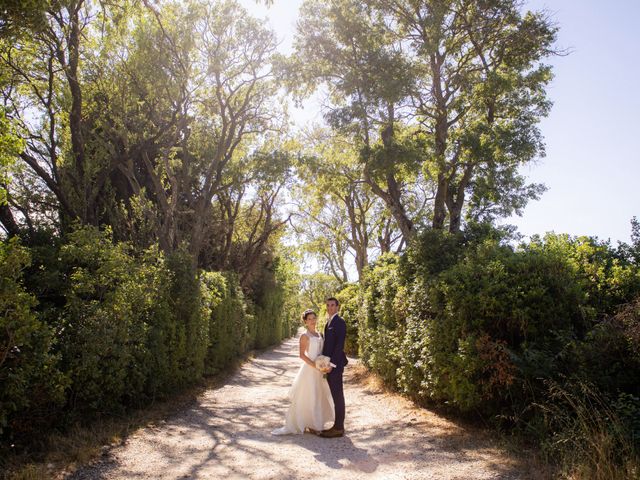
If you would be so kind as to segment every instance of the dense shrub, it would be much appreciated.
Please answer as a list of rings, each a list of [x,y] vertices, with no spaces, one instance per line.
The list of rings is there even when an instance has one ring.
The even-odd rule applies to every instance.
[[[399,386],[405,392],[415,394],[418,398],[445,402],[463,411],[473,410],[496,414],[504,404],[522,403],[522,395],[539,376],[554,369],[555,355],[576,332],[585,329],[580,307],[581,293],[572,278],[570,269],[556,256],[516,251],[492,238],[481,243],[470,245],[460,261],[436,276],[415,276],[403,349],[406,354],[402,359]]]
[[[277,257],[268,262],[261,271],[258,283],[252,290],[252,296],[250,304],[255,306],[256,327],[255,344],[256,348],[264,348],[292,335],[297,331],[301,309],[299,298],[300,280],[297,274],[297,267],[292,261],[282,257]]]
[[[534,236],[529,244],[523,247],[526,251],[543,253],[561,258],[572,270],[575,282],[580,286],[586,296],[583,308],[592,320],[598,320],[607,315],[613,314],[618,306],[629,301],[640,291],[640,272],[634,250],[623,244],[617,248],[611,247],[610,243],[601,241],[595,238],[586,236],[574,237],[550,233],[542,237]]]
[[[347,325],[345,344],[345,352],[349,355],[358,355],[358,326],[360,315],[360,286],[356,283],[352,283],[347,285],[335,295],[340,303],[340,314],[344,319]]]
[[[209,345],[205,365],[207,374],[214,374],[224,369],[237,357],[252,347],[255,337],[255,317],[247,312],[247,306],[236,276],[232,274],[222,274],[215,272],[207,272],[202,276],[209,293],[211,311],[209,323]]]
[[[43,231],[30,238],[30,249],[13,240],[0,244],[0,302],[3,309],[0,339],[0,435],[26,438],[37,428],[62,427],[70,421],[90,419],[101,414],[110,414],[143,405],[158,396],[166,396],[199,380],[206,374],[212,374],[229,367],[234,360],[257,345],[263,347],[275,343],[291,332],[291,322],[284,308],[295,308],[287,297],[295,282],[288,271],[276,268],[265,272],[260,279],[260,290],[255,301],[245,296],[235,273],[195,271],[190,254],[180,249],[166,256],[155,246],[137,252],[128,242],[113,242],[111,230],[78,226],[61,241],[55,241]],[[30,267],[30,253],[36,258]]]
[[[174,317],[175,330],[172,334],[172,345],[175,349],[171,351],[171,355],[176,358],[176,367],[181,371],[176,377],[177,387],[191,384],[202,377],[204,370],[204,364],[209,342],[209,327],[210,305],[207,299],[207,293],[200,280],[199,274],[193,266],[191,257],[186,251],[178,250],[170,255],[167,259],[167,268],[171,275],[169,295],[169,304]]]
[[[406,287],[402,284],[397,265],[399,258],[391,253],[380,257],[375,264],[370,267],[361,281],[362,295],[362,302],[358,324],[359,352],[365,364],[376,371],[391,385],[395,385],[397,372],[402,357],[401,344],[405,332],[406,306]]]
[[[255,346],[260,349],[276,343],[283,338],[284,324],[288,322],[287,318],[283,317],[283,307],[285,299],[285,295],[284,288],[278,283],[274,270],[263,269],[259,284],[260,288],[255,290],[254,295],[254,299],[256,323]]]
[[[587,470],[600,462],[596,453],[617,448],[623,454],[612,457],[608,472],[629,472],[638,462],[623,460],[638,450],[638,424],[640,399],[640,267],[637,262],[638,244],[615,247],[592,238],[550,234],[516,247],[510,232],[485,225],[471,225],[465,232],[454,235],[429,229],[418,237],[401,258],[383,257],[368,270],[362,279],[358,305],[348,309],[359,312],[359,347],[363,360],[387,382],[419,402],[446,406],[459,412],[476,413],[534,436],[564,459],[572,448],[591,460],[577,460]],[[560,445],[574,445],[562,452]]]
[[[622,306],[617,314],[596,323],[584,337],[581,341],[568,343],[562,355],[562,373],[581,379],[586,379],[599,390],[605,392],[624,392],[640,397],[640,331],[640,295],[634,300]],[[640,429],[637,437],[640,441]]]
[[[61,403],[66,379],[56,367],[57,359],[51,348],[54,334],[49,327],[39,319],[35,310],[36,300],[34,296],[25,290],[22,277],[23,271],[31,262],[29,251],[18,243],[17,237],[8,242],[0,245],[0,324],[0,432],[22,433],[29,426],[24,414],[29,411],[29,418],[41,420],[49,406]]]
[[[67,273],[65,304],[59,320],[59,340],[61,355],[61,367],[72,381],[68,394],[69,407],[75,411],[114,411],[143,402],[158,393],[185,386],[199,379],[203,372],[208,338],[206,309],[201,300],[200,284],[187,255],[179,252],[165,259],[157,248],[151,248],[136,258],[127,243],[113,243],[108,229],[104,232],[94,228],[82,228],[73,232],[61,250],[61,258]]]

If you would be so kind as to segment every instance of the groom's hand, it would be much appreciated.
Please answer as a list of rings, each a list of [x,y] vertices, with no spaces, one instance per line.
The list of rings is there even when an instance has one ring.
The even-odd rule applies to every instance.
[[[333,369],[334,368],[330,366],[325,369],[325,373],[327,373],[327,374],[331,372]]]

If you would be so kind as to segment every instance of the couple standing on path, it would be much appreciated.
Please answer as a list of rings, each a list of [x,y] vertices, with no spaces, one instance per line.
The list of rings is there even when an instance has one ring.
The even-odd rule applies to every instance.
[[[287,412],[284,426],[273,431],[273,435],[298,434],[307,431],[326,438],[343,437],[344,431],[345,405],[343,387],[343,373],[348,361],[344,351],[346,332],[346,322],[338,315],[339,303],[335,297],[326,299],[326,306],[329,319],[324,330],[324,336],[316,331],[317,315],[313,310],[307,310],[301,315],[307,331],[300,336],[300,357],[304,363],[300,368],[288,392],[288,397],[291,403]],[[322,354],[330,359],[329,366],[326,370],[316,366],[316,361]],[[324,426],[330,421],[334,425],[326,430]]]

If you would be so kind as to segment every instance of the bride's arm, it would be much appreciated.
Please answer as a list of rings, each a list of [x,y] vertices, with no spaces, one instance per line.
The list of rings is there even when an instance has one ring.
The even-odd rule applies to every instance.
[[[299,355],[302,360],[314,368],[316,368],[315,363],[310,358],[306,356],[305,351],[307,350],[309,343],[309,338],[304,334],[300,336],[299,351]]]

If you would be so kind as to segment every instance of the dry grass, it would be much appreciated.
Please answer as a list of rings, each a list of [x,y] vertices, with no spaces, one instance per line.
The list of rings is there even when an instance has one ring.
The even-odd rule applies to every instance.
[[[556,384],[550,384],[550,400],[539,406],[546,414],[556,433],[546,444],[546,450],[559,459],[562,478],[577,480],[623,480],[640,478],[640,461],[636,454],[631,440],[625,432],[625,425],[611,406],[603,396],[586,383],[578,383],[569,388]]]
[[[383,382],[382,378],[369,370],[359,362],[354,365],[349,367],[350,378],[355,382],[363,386],[368,391],[372,393],[392,393],[392,390]]]

